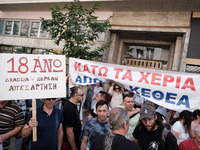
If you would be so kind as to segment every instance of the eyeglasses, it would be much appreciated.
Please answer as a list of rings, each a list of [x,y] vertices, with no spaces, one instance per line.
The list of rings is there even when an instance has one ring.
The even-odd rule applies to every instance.
[[[45,100],[56,100],[56,98],[48,98]]]
[[[85,95],[83,94],[79,95],[79,94],[77,95],[83,97]]]
[[[120,91],[120,88],[114,88],[115,90],[119,89]]]

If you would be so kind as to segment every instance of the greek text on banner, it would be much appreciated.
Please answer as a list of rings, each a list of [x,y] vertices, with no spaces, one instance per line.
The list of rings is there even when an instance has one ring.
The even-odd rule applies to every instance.
[[[193,111],[200,108],[200,75],[187,73],[169,71],[161,70],[157,70],[134,67],[118,65],[85,60],[70,58],[69,61],[69,70],[72,79],[76,84],[83,85],[93,84],[101,82],[105,82],[111,80],[112,80],[122,85],[127,89],[139,95],[152,102],[162,106],[166,108],[178,111],[187,110]]]

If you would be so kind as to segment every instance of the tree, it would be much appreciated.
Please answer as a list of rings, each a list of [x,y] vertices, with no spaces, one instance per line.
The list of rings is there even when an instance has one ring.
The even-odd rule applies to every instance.
[[[95,40],[99,37],[99,34],[101,34],[105,32],[111,26],[110,22],[111,18],[110,16],[106,21],[102,22],[98,22],[97,20],[98,16],[95,16],[95,11],[98,10],[101,5],[101,3],[100,2],[96,2],[91,9],[84,9],[80,2],[76,0],[76,1],[72,3],[71,3],[69,7],[66,3],[62,10],[57,5],[53,8],[49,8],[51,9],[52,20],[46,20],[42,17],[42,25],[43,29],[50,33],[52,39],[55,39],[55,44],[59,45],[61,41],[64,41],[63,54],[64,54],[68,57],[73,57],[82,59],[86,59],[90,60],[94,58],[101,58],[102,56],[103,51],[110,46],[110,41],[109,43],[105,43],[102,47],[99,47],[93,50],[90,49],[91,46],[94,45]]]

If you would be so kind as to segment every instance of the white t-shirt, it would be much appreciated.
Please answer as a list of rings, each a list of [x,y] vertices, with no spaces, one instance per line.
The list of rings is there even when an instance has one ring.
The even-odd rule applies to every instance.
[[[182,141],[189,139],[190,138],[188,133],[186,132],[185,128],[181,123],[180,121],[176,121],[173,125],[171,129],[171,131],[174,131],[179,133],[179,135],[177,139],[178,146]]]

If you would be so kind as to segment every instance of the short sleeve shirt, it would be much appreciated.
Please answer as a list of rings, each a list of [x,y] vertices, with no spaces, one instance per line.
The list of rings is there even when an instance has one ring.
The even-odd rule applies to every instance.
[[[163,128],[161,127],[160,127],[154,131],[151,131],[151,132],[147,130],[146,129],[143,125],[142,127],[137,126],[134,131],[133,134],[133,135],[138,141],[138,143],[142,149],[143,150],[178,150],[178,147],[176,139],[171,132],[168,133],[165,139],[165,143],[163,145],[162,138],[162,132]]]
[[[74,104],[68,100],[65,104],[63,110],[63,114],[64,118],[63,127],[65,132],[64,133],[64,141],[68,142],[69,144],[66,133],[66,128],[71,127],[73,127],[73,130],[75,138],[76,146],[79,147],[80,145],[79,139],[81,131],[81,123],[78,110],[77,109],[77,105]]]
[[[22,128],[25,123],[24,116],[22,110],[17,104],[12,102],[13,101],[9,101],[6,105],[0,108],[0,134],[3,134],[8,132],[12,130],[16,127],[20,126],[20,128],[21,126]],[[3,150],[4,150],[8,149],[9,143],[9,139],[8,139],[3,142]]]
[[[97,117],[87,120],[87,122],[85,124],[83,131],[83,135],[88,137],[87,147],[90,147],[90,145],[92,141],[96,136],[100,134],[104,134],[108,132],[110,129],[108,123],[109,122],[103,123],[101,123],[99,122]]]
[[[171,129],[171,131],[174,131],[179,133],[179,135],[177,139],[177,143],[179,144],[183,141],[189,139],[189,135],[190,134],[186,133],[185,128],[181,123],[180,121],[176,121],[173,125]]]
[[[57,150],[57,144],[58,130],[60,126],[60,125],[63,121],[63,117],[62,112],[61,110],[54,107],[53,112],[49,115],[43,110],[42,106],[40,107],[38,107],[36,111],[38,124],[37,129],[37,142],[32,142],[32,135],[31,138],[31,150],[40,150],[38,149],[47,150]],[[32,112],[31,112],[28,117],[26,121],[27,126],[29,121],[32,117]]]

